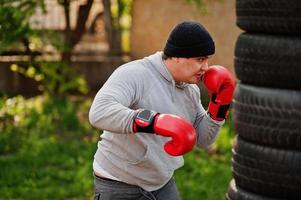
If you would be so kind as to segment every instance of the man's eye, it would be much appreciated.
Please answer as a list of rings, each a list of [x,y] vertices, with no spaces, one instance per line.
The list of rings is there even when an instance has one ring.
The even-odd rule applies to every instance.
[[[203,62],[208,59],[210,58],[208,57],[202,57],[198,59],[200,61],[198,62]]]

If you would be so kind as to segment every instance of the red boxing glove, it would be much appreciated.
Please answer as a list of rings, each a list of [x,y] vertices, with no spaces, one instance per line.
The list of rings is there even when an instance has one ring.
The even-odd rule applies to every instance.
[[[172,139],[166,143],[165,142],[164,148],[167,153],[173,156],[177,156],[182,155],[192,150],[196,142],[196,133],[194,127],[188,122],[184,119],[178,116],[170,114],[160,114],[153,111],[144,110],[139,111],[134,120],[133,127],[134,132],[139,132],[154,133],[163,136],[167,137],[171,137]]]
[[[215,66],[210,66],[208,70],[204,73],[203,78],[203,82],[205,86],[208,90],[210,94],[211,99],[208,108],[208,112],[212,119],[219,120],[227,119],[229,107],[232,101],[235,85],[234,77],[232,75],[225,67],[214,65]]]

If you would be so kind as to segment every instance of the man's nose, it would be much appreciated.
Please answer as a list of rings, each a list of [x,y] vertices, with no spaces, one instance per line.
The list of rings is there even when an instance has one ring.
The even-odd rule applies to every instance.
[[[209,69],[208,62],[209,61],[205,61],[202,65],[201,67],[201,71],[205,71]]]

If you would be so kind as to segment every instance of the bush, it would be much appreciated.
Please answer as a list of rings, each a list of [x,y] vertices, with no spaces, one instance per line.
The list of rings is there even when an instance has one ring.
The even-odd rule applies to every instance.
[[[92,173],[92,161],[96,148],[97,135],[95,130],[88,129],[81,124],[77,115],[80,105],[89,103],[72,101],[66,98],[62,99],[53,99],[43,96],[26,99],[20,96],[10,98],[4,96],[0,101],[0,117],[1,121],[0,126],[0,188],[1,198],[8,199],[14,199],[22,197],[22,199],[62,199],[76,197],[86,199],[93,194],[92,189],[93,180]]]

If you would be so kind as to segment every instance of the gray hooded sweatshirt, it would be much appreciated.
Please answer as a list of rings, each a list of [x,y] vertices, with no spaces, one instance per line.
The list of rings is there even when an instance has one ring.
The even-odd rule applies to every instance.
[[[95,127],[104,130],[96,152],[94,158],[98,165],[107,172],[122,181],[126,183],[139,186],[148,191],[153,191],[159,189],[168,182],[173,175],[174,171],[183,165],[184,161],[182,156],[172,157],[164,151],[164,144],[171,139],[160,135],[139,132],[133,134],[133,120],[137,109],[146,109],[155,111],[161,113],[175,114],[185,119],[195,126],[197,134],[197,146],[205,148],[213,143],[224,121],[215,121],[210,118],[202,106],[200,100],[200,92],[198,86],[193,84],[185,84],[177,85],[162,60],[162,52],[158,52],[150,56],[125,64],[116,69],[96,95],[89,112],[89,119],[91,124]]]

